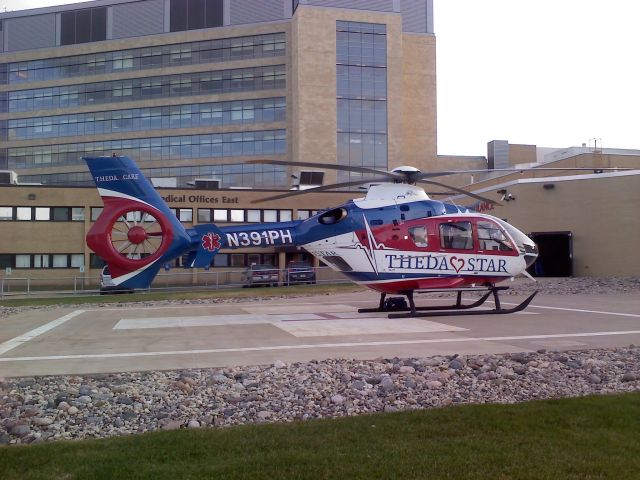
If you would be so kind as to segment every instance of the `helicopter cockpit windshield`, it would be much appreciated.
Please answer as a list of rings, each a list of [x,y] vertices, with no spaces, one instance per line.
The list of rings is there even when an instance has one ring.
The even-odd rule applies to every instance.
[[[520,254],[524,256],[527,266],[528,267],[533,264],[538,256],[538,249],[535,243],[529,237],[513,226],[506,222],[496,217],[489,216],[503,227],[515,242]]]

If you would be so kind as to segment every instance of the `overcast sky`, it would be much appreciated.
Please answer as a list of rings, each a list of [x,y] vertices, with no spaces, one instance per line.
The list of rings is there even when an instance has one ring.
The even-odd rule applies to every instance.
[[[497,139],[548,147],[562,147],[597,143],[607,148],[640,148],[640,66],[637,50],[640,45],[640,2],[633,0],[456,0],[434,0],[434,13],[437,42],[438,104],[438,154],[486,156],[486,142]],[[77,2],[70,0],[0,0],[0,10],[13,10]]]

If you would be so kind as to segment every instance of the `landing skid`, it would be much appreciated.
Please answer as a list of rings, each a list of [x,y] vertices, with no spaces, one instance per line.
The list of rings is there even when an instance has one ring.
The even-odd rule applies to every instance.
[[[385,292],[381,294],[379,306],[376,308],[365,308],[357,310],[359,313],[390,312],[408,312],[406,313],[389,313],[387,318],[405,318],[424,317],[447,316],[480,315],[507,314],[514,313],[524,310],[530,303],[538,292],[536,291],[518,305],[512,308],[502,308],[498,293],[500,291],[506,290],[510,287],[500,287],[490,286],[486,288],[475,288],[453,289],[457,292],[456,305],[416,307],[414,299],[414,290],[401,292],[402,295],[406,296],[409,303],[409,307],[393,308],[389,308],[389,304],[385,302],[386,296]],[[470,304],[462,304],[462,292],[485,292],[481,298]],[[492,294],[495,305],[494,309],[471,310],[484,304]],[[429,290],[424,293],[447,292],[451,292],[452,288],[448,290]]]

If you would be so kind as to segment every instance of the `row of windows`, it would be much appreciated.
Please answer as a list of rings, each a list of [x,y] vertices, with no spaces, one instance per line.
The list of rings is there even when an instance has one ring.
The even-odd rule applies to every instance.
[[[8,140],[84,135],[107,134],[115,132],[140,131],[207,126],[220,126],[280,121],[284,121],[286,116],[285,98],[274,98],[237,101],[131,109],[12,120],[8,121]],[[7,132],[5,128],[3,138],[7,140]]]
[[[197,223],[254,223],[285,222],[292,221],[293,217],[293,211],[289,209],[235,209],[213,208],[197,208]],[[193,223],[194,219],[194,209],[190,208],[172,208],[170,209],[181,222],[188,223]],[[300,220],[304,220],[317,213],[317,210],[298,210],[297,217]],[[91,207],[91,220],[95,222],[103,210],[103,207]],[[127,220],[135,221],[134,212],[130,212],[131,217],[127,218]]]
[[[84,254],[80,253],[73,253],[71,254],[0,254],[0,268],[33,269],[58,268],[66,269],[67,268],[77,268],[84,267]]]
[[[293,211],[289,209],[247,209],[197,208],[197,223],[243,223],[284,222],[293,220]],[[85,221],[85,207],[26,207],[0,206],[0,221]],[[193,208],[171,208],[172,211],[181,222],[193,223]],[[298,219],[306,219],[315,214],[316,210],[298,210]],[[103,211],[103,207],[91,207],[91,221],[96,221],[98,217]]]
[[[0,206],[0,221],[84,221],[84,207],[22,207]]]
[[[271,66],[224,70],[123,80],[17,91],[9,92],[9,111],[14,112],[61,108],[84,105],[91,105],[146,99],[196,95],[229,93],[243,91],[285,88],[285,65]],[[0,105],[6,112],[6,105]]]
[[[284,187],[288,186],[288,176],[285,167],[265,165],[226,164],[222,165],[187,166],[181,167],[167,167],[147,169],[142,169],[142,173],[148,178],[176,178],[176,187],[187,188],[193,185],[194,178],[214,178],[220,180],[223,187],[263,188]],[[95,186],[89,171],[66,173],[31,175],[19,175],[22,182],[56,185]]]
[[[269,57],[284,55],[285,49],[285,33],[270,34],[202,41],[84,55],[10,63],[8,69],[8,82],[12,84],[102,74],[166,67]],[[6,75],[0,79],[0,83],[7,83]]]
[[[361,100],[347,99],[338,99],[337,102],[338,115],[337,119],[339,132],[370,133],[387,133],[387,101],[381,101]]]
[[[94,142],[14,148],[8,150],[8,169],[36,168],[46,165],[63,165],[82,164],[82,156],[110,156],[113,152],[135,158],[139,161],[150,160],[183,160],[191,158],[207,158],[279,154],[286,153],[286,130],[270,130],[266,131],[240,132],[201,135],[162,137]]]

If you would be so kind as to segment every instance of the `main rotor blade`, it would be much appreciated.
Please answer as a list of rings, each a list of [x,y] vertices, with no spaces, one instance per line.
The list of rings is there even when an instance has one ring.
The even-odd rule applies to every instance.
[[[379,182],[386,182],[387,178],[375,178],[349,182],[338,183],[301,190],[296,190],[288,191],[284,193],[251,201],[252,204],[267,201],[280,199],[303,194],[323,191],[352,186],[363,185],[363,184]]]
[[[365,167],[339,165],[335,164],[327,164],[311,162],[302,162],[292,161],[257,159],[259,160],[251,160],[245,163],[254,164],[267,164],[274,165],[297,166],[317,168],[323,169],[362,173],[385,176],[387,179],[400,180],[405,179],[404,175],[394,173]]]
[[[454,187],[453,186],[434,181],[430,180],[419,180],[420,183],[435,185],[452,190],[465,195],[476,199],[482,201],[497,205],[501,205],[500,203],[494,200],[469,192],[465,190]]]
[[[485,169],[453,170],[429,172],[421,173],[415,177],[416,181],[424,179],[457,174],[474,173],[508,172],[513,173],[529,171],[592,171],[596,170],[609,171],[617,171],[630,170],[633,168],[627,167],[605,167],[601,168],[593,167],[529,167],[525,168],[507,168]]]

